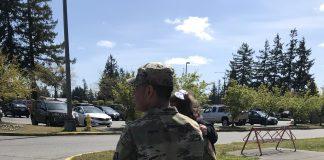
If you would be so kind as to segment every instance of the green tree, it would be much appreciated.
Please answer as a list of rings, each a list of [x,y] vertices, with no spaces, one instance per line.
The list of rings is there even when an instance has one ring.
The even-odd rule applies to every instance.
[[[80,101],[78,102],[83,102],[85,100],[84,97],[84,89],[82,87],[78,86],[76,87],[72,90],[72,99],[75,100]]]
[[[0,55],[0,99],[7,101],[18,98],[26,98],[30,94],[30,90],[28,86],[29,85],[29,81],[23,76],[17,64],[11,63],[7,64],[7,59]]]
[[[213,83],[210,95],[209,96],[209,100],[210,104],[217,104],[218,98],[218,91],[216,87],[215,83]]]
[[[43,65],[47,64],[51,64],[54,62],[58,64],[63,63],[62,48],[62,44],[55,44],[54,41],[57,35],[58,34],[54,31],[57,21],[54,21],[52,15],[52,11],[49,5],[49,0],[27,0],[23,5],[23,14],[21,18],[20,34],[21,40],[24,44],[22,48],[24,57],[23,58],[22,67],[27,69],[27,72],[31,80],[32,98],[35,99],[38,97],[36,89],[37,87],[35,73],[37,63]]]
[[[270,47],[269,42],[267,39],[265,42],[264,49],[259,51],[260,52],[260,56],[256,57],[258,58],[257,62],[255,62],[255,66],[254,68],[255,72],[254,73],[254,87],[258,87],[263,84],[264,85],[268,85],[269,75],[270,61],[269,55],[270,53]]]
[[[303,38],[299,43],[298,51],[297,52],[296,71],[295,70],[296,77],[294,85],[294,90],[300,94],[302,95],[306,93],[307,84],[312,80],[312,75],[310,74],[310,70],[311,68],[314,64],[314,60],[310,58],[311,53],[311,49],[307,49],[306,46],[305,38]]]
[[[12,62],[13,58],[14,59],[20,62],[22,59],[21,49],[22,45],[20,41],[19,40],[19,34],[18,34],[20,23],[21,23],[20,18],[22,14],[22,7],[21,0],[1,0],[0,7],[0,52],[7,57],[8,62]]]
[[[105,68],[102,74],[102,76],[99,82],[99,86],[98,99],[105,100],[114,100],[113,94],[112,92],[114,87],[116,87],[119,76],[118,67],[116,59],[111,55],[110,54],[106,63]]]
[[[283,63],[281,69],[280,69],[282,77],[281,82],[281,91],[283,95],[286,91],[290,91],[292,89],[294,81],[295,69],[294,69],[296,66],[295,61],[294,61],[297,54],[297,43],[298,41],[296,37],[297,37],[297,31],[296,29],[292,29],[290,33],[290,43],[286,45],[289,46],[288,51],[283,53]]]
[[[224,99],[224,103],[228,106],[229,106],[229,110],[232,116],[232,120],[233,122],[236,118],[237,119],[241,112],[249,109],[252,107],[254,94],[254,90],[246,86],[240,85],[235,81],[233,80],[231,80],[229,84],[229,86],[226,92]],[[235,124],[233,123],[232,123],[233,125]]]
[[[274,39],[273,49],[270,52],[270,57],[269,55],[270,60],[269,77],[269,86],[271,90],[275,87],[280,87],[281,85],[280,83],[281,79],[280,70],[282,66],[283,50],[283,44],[279,35],[278,33]]]
[[[206,89],[208,85],[205,81],[200,81],[200,76],[195,72],[193,73],[183,74],[183,75],[179,77],[175,77],[175,85],[174,87],[175,91],[182,89],[183,89],[191,93],[192,93],[195,98],[199,103],[199,105],[202,105],[207,103],[208,101],[208,96],[206,93]]]
[[[252,84],[252,73],[253,57],[254,52],[247,43],[243,43],[237,52],[237,54],[234,54],[233,60],[230,64],[231,70],[229,74],[230,78],[237,78],[233,80],[237,80],[238,84],[243,85],[251,86]]]

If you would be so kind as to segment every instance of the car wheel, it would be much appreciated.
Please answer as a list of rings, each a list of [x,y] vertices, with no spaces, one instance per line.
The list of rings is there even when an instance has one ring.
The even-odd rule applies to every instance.
[[[224,118],[222,121],[222,126],[228,126],[229,124],[229,122],[227,118]]]
[[[37,119],[35,119],[32,117],[31,116],[32,125],[38,125],[38,122],[35,120]]]

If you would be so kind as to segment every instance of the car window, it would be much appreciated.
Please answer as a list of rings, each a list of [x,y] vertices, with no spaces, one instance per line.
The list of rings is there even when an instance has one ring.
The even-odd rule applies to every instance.
[[[103,110],[107,112],[113,113],[117,113],[115,110],[110,107],[102,107]]]
[[[46,106],[48,110],[62,110],[67,111],[67,104],[65,103],[46,103]]]
[[[84,106],[83,109],[85,113],[103,113],[101,110],[95,107],[91,106]]]
[[[211,108],[208,108],[204,110],[204,114],[205,113],[211,112]]]
[[[214,107],[212,108],[212,112],[216,112],[216,109],[218,108]]]

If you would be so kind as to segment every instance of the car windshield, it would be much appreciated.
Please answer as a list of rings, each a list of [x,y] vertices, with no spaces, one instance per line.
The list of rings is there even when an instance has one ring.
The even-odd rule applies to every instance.
[[[63,110],[67,111],[67,104],[65,103],[46,103],[47,109],[50,110]]]
[[[258,114],[262,117],[267,117],[267,114],[261,111],[257,111]]]
[[[115,110],[110,107],[108,107],[102,106],[102,109],[107,112],[113,113],[117,113]]]
[[[88,107],[83,107],[85,113],[103,113],[101,110],[95,107],[91,106],[86,106]]]

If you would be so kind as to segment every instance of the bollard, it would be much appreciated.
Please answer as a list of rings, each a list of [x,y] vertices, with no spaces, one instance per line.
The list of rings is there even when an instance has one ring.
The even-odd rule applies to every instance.
[[[88,114],[86,117],[86,126],[85,131],[91,131],[91,126],[92,128],[91,123],[91,118]]]

